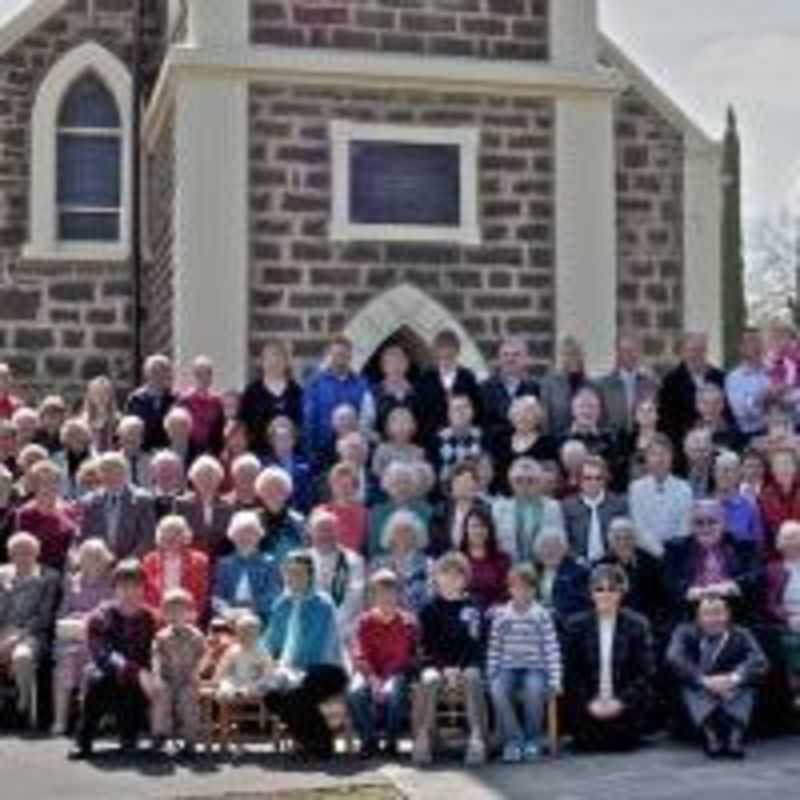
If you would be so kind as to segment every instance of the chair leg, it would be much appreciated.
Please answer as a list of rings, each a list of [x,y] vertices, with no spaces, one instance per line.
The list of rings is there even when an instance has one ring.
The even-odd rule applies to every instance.
[[[548,725],[550,744],[550,750],[552,758],[558,758],[560,754],[559,727],[558,712],[558,698],[550,698],[548,705]]]

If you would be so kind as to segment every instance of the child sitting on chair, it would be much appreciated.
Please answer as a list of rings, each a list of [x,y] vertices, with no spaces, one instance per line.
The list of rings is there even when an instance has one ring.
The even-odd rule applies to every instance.
[[[191,622],[195,614],[193,598],[185,589],[174,589],[167,592],[162,603],[162,611],[166,626],[159,631],[153,643],[153,671],[157,688],[153,701],[153,731],[154,749],[161,749],[169,736],[175,736],[179,729],[183,736],[184,744],[182,754],[188,757],[193,756],[200,725],[199,714],[199,695],[200,669],[205,652],[205,641],[203,635]]]
[[[216,617],[209,623],[209,631],[205,641],[205,653],[199,669],[200,681],[206,683],[213,681],[220,662],[225,653],[234,642],[232,625],[226,618]]]
[[[487,660],[487,675],[503,746],[503,760],[507,763],[516,763],[522,760],[533,761],[540,755],[539,736],[547,698],[560,693],[562,685],[562,661],[560,647],[551,615],[536,599],[536,572],[530,564],[520,564],[511,569],[509,577],[510,602],[497,610],[492,621]],[[521,700],[524,716],[524,724],[521,730],[515,707],[517,699]]]
[[[273,662],[268,652],[260,647],[261,623],[259,618],[252,613],[246,612],[238,616],[235,622],[235,642],[226,650],[219,663],[215,677],[217,688],[217,700],[222,703],[231,703],[237,701],[256,701],[260,699],[270,684],[273,677]]]
[[[487,714],[480,669],[483,659],[482,616],[478,606],[468,597],[466,589],[471,577],[470,564],[463,554],[452,552],[441,557],[435,567],[436,596],[423,607],[420,616],[422,632],[422,658],[423,668],[419,690],[417,714],[418,727],[413,750],[413,762],[419,765],[429,764],[432,759],[431,741],[435,733],[436,713],[441,691],[445,688],[459,688],[464,692],[470,735],[465,755],[465,763],[469,766],[478,766],[486,761]]]

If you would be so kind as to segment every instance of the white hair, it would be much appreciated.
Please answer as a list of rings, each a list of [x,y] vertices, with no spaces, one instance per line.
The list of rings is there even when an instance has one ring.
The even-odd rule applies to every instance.
[[[29,546],[34,550],[38,559],[41,549],[41,544],[39,540],[29,532],[21,531],[14,534],[8,539],[6,549],[10,557],[15,550],[23,546]]]
[[[415,549],[422,550],[428,546],[428,533],[425,526],[419,516],[410,511],[401,509],[392,513],[384,525],[382,539],[383,549],[390,550],[394,533],[397,528],[406,527],[411,529],[415,535],[416,543]]]
[[[213,472],[218,482],[221,483],[224,478],[224,469],[218,460],[212,456],[206,454],[197,458],[192,464],[189,470],[188,476],[191,482],[194,482],[195,478],[199,473],[204,471]]]
[[[620,516],[612,519],[609,525],[608,532],[608,540],[610,544],[614,543],[622,534],[633,534],[638,546],[639,540],[639,533],[636,525],[632,519],[628,517]]]
[[[255,455],[251,453],[243,453],[234,460],[231,469],[232,474],[235,475],[243,471],[248,470],[256,474],[260,473],[261,467],[261,463]]]
[[[114,467],[125,471],[126,475],[129,475],[130,470],[128,461],[122,453],[116,452],[105,452],[98,458],[98,465],[101,470],[106,469],[110,467]]]
[[[741,459],[735,452],[728,450],[722,450],[717,456],[714,462],[714,466],[715,470],[724,469],[737,469],[741,467]]]
[[[276,466],[270,466],[263,469],[256,480],[255,487],[256,493],[260,495],[267,485],[273,482],[279,482],[282,486],[287,496],[291,496],[294,488],[292,479],[288,472],[280,467]]]
[[[255,511],[243,510],[235,513],[230,521],[227,532],[228,539],[235,543],[240,532],[247,529],[257,531],[261,540],[265,534],[264,527],[258,514]]]
[[[155,536],[156,545],[161,546],[170,531],[180,529],[182,536],[184,545],[187,546],[191,543],[193,536],[192,532],[186,521],[182,516],[175,514],[171,514],[162,518],[157,525]]]
[[[545,527],[538,534],[533,545],[533,552],[535,557],[539,559],[546,543],[556,542],[564,548],[564,551],[568,550],[568,544],[564,533],[561,529],[554,527]]]

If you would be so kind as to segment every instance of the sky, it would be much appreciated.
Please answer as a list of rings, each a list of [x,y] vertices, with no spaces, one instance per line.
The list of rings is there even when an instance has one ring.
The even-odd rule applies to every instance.
[[[615,0],[599,0],[601,27],[712,136],[717,137],[723,133],[726,106],[731,103],[737,112],[743,151],[744,209],[747,219],[774,214],[793,197],[800,208],[800,0]]]

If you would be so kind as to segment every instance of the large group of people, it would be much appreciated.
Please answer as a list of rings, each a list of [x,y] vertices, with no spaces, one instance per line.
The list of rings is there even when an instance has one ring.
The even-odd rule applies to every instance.
[[[588,375],[580,341],[565,339],[553,370],[535,378],[524,342],[510,338],[499,346],[497,371],[482,383],[460,360],[460,339],[449,329],[436,335],[429,366],[414,365],[400,343],[388,342],[378,357],[380,375],[363,375],[352,368],[353,344],[343,337],[331,340],[324,362],[300,385],[281,341],[264,344],[258,377],[241,392],[215,389],[213,362],[200,356],[191,364],[191,385],[175,387],[171,359],[153,354],[144,365],[145,383],[123,399],[108,377],[95,377],[76,406],[54,394],[33,405],[15,385],[11,367],[0,363],[0,681],[12,689],[0,725],[52,724],[53,735],[75,734],[74,758],[91,758],[104,718],[113,715],[123,749],[135,750],[143,737],[159,752],[169,742],[191,757],[200,736],[199,692],[211,692],[219,707],[253,702],[281,720],[306,758],[329,758],[346,708],[364,757],[392,754],[409,738],[413,763],[428,765],[438,754],[437,711],[444,692],[464,697],[466,765],[477,766],[498,753],[505,762],[534,761],[544,749],[544,710],[554,703],[576,749],[626,751],[665,727],[695,734],[710,756],[740,758],[759,708],[800,706],[800,351],[790,330],[744,331],[739,365],[725,373],[709,362],[703,333],[685,335],[678,365],[659,378],[644,367],[636,338],[620,337],[613,372]]]

